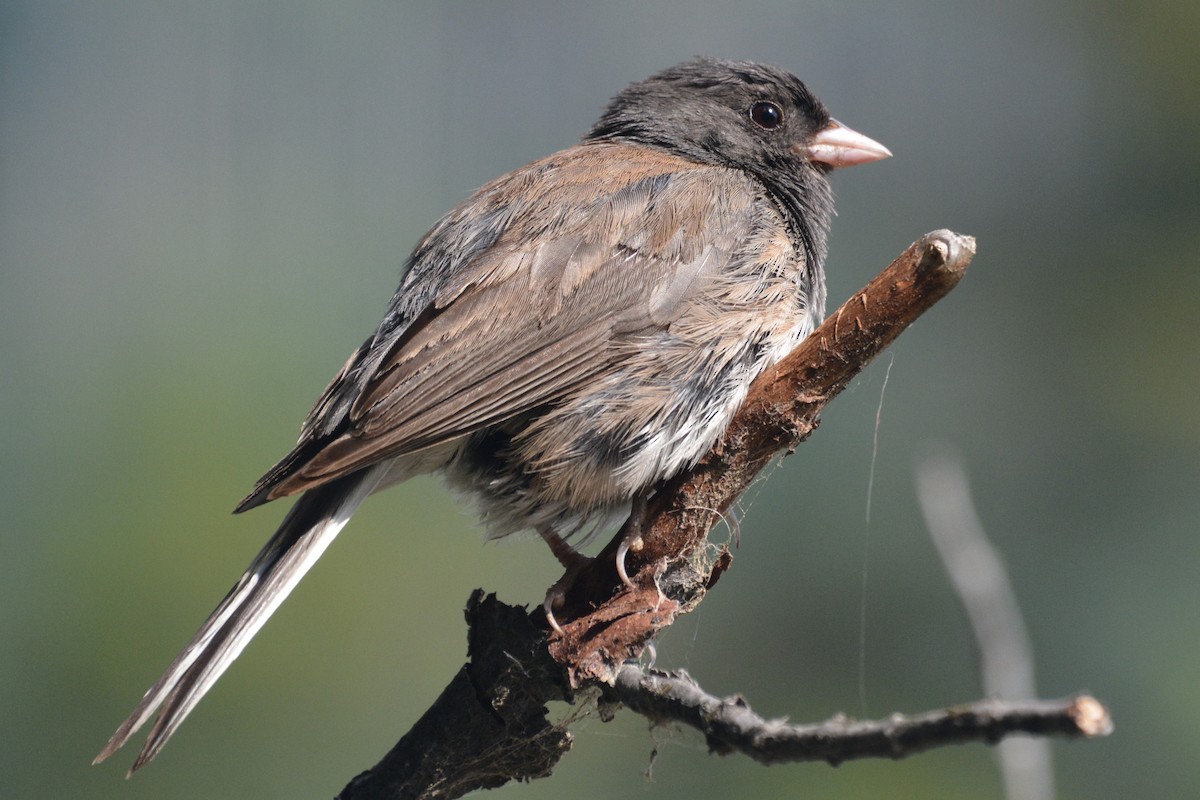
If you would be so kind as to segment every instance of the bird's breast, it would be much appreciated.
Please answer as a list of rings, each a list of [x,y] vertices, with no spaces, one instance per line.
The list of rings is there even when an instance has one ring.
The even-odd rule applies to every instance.
[[[586,528],[627,504],[631,497],[695,463],[715,443],[740,405],[754,379],[793,348],[812,329],[816,316],[799,278],[801,271],[790,243],[765,234],[752,246],[753,256],[731,260],[729,269],[704,277],[705,283],[677,311],[668,325],[629,332],[614,341],[611,366],[555,403],[472,436],[448,472],[451,484],[476,496],[484,521],[493,537],[548,524],[566,535]]]

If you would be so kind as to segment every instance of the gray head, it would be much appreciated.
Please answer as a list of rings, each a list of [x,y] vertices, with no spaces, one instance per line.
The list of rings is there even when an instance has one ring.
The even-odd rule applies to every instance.
[[[819,268],[824,259],[826,234],[833,211],[832,194],[826,175],[832,168],[886,157],[891,154],[879,144],[836,123],[817,97],[793,74],[777,67],[747,62],[700,57],[665,70],[624,89],[611,102],[583,141],[624,141],[665,149],[698,162],[744,170],[759,179],[785,210],[794,234],[804,245],[810,264]]]
[[[829,123],[830,116],[822,104],[795,75],[774,67],[747,62],[728,61],[702,57],[674,66],[627,87],[612,100],[584,140],[624,140],[662,147],[705,163],[745,168],[760,164],[764,158],[787,159],[796,157],[796,148],[805,146],[818,131]]]

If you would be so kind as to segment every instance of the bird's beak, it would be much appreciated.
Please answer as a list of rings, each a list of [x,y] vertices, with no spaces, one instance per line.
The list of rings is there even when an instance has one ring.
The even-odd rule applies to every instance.
[[[808,159],[835,168],[845,167],[872,162],[890,157],[892,153],[883,145],[864,135],[844,126],[835,120],[831,121],[817,133],[805,149]]]

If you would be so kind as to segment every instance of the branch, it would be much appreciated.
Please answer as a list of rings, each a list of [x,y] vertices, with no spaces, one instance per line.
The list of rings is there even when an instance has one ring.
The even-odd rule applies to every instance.
[[[548,723],[545,702],[570,699],[560,668],[547,654],[544,632],[532,624],[526,610],[508,606],[477,590],[469,600],[466,614],[469,631],[468,660],[428,711],[376,766],[353,779],[338,796],[340,800],[364,800],[371,798],[456,798],[476,789],[497,787],[509,781],[547,776],[571,742],[570,732]]]
[[[1033,650],[1017,598],[1001,555],[991,543],[974,506],[966,473],[961,461],[946,451],[928,455],[918,461],[916,474],[918,500],[928,530],[951,583],[966,612],[978,644],[983,694],[991,698],[1008,699],[1036,696]],[[1002,743],[996,750],[1007,799],[1052,800],[1055,796],[1052,752],[1048,741],[1036,739],[1016,739]]]
[[[572,686],[612,682],[616,668],[629,658],[636,658],[652,637],[697,605],[732,560],[727,548],[711,559],[707,555],[708,532],[780,450],[790,452],[817,428],[820,411],[918,316],[949,292],[962,279],[975,251],[975,239],[940,229],[919,239],[870,283],[851,298],[783,360],[753,383],[746,400],[717,444],[696,466],[662,485],[650,501],[646,523],[626,562],[627,570],[636,573],[637,591],[626,590],[615,572],[615,552],[625,533],[620,531],[575,582],[558,617],[565,634],[551,636],[551,652],[566,669]]]
[[[637,585],[631,591],[620,582],[615,569],[615,551],[624,534],[620,532],[576,579],[558,616],[564,633],[550,633],[542,612],[514,609],[477,590],[467,607],[471,658],[427,713],[377,766],[355,778],[339,796],[342,800],[385,798],[454,798],[473,790],[546,775],[572,742],[568,731],[545,720],[547,700],[573,700],[575,691],[594,686],[613,693],[620,675],[630,676],[623,663],[640,655],[652,636],[698,604],[733,561],[728,548],[709,549],[707,533],[779,451],[791,451],[814,431],[822,408],[913,321],[959,283],[976,249],[972,238],[940,230],[918,240],[775,367],[759,378],[720,441],[700,463],[659,487],[650,501],[644,524],[626,564]],[[996,714],[994,705],[990,717],[980,716],[980,706],[914,718],[903,725],[893,719],[879,754],[894,756],[896,741],[914,751],[951,738],[910,733],[935,729],[966,729],[961,720],[1050,719],[1054,714]],[[866,751],[867,723],[834,722],[839,736],[850,735],[845,754],[819,756],[836,760]],[[1017,729],[990,722],[978,727],[989,741]],[[632,694],[620,699],[636,708],[640,701]],[[1048,723],[1035,732],[1062,732]]]
[[[685,672],[669,674],[627,665],[619,669],[610,694],[632,710],[658,722],[681,722],[704,733],[710,750],[721,755],[737,751],[764,764],[823,760],[833,765],[852,759],[875,757],[899,759],[942,745],[978,741],[993,743],[1012,733],[1082,737],[1105,736],[1113,729],[1107,708],[1088,695],[1053,701],[1006,702],[990,700],[909,716],[897,714],[880,721],[854,721],[840,715],[824,723],[792,725],[782,720],[768,720],[754,714],[741,696],[721,698],[708,694]]]

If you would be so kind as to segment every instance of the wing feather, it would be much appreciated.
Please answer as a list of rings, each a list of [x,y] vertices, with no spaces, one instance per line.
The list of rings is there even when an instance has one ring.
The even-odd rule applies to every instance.
[[[751,230],[758,189],[742,174],[627,145],[593,144],[567,150],[490,184],[441,222],[414,253],[412,265],[383,325],[342,370],[311,412],[296,448],[262,479],[238,510],[322,484],[384,459],[433,447],[554,402],[582,386],[629,352],[620,344],[640,332],[667,327],[693,295],[703,276],[721,270]],[[486,248],[468,247],[469,256],[434,275],[421,260],[426,253],[448,253],[450,241],[480,241],[479,235],[457,230],[479,217],[504,221],[504,229],[488,234]],[[607,176],[622,175],[621,181],[597,179],[599,166]]]

